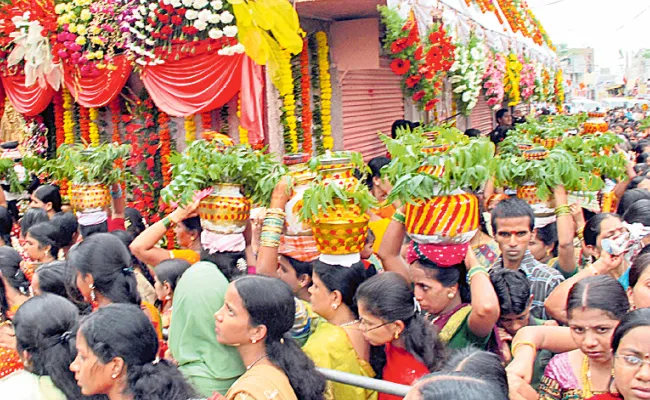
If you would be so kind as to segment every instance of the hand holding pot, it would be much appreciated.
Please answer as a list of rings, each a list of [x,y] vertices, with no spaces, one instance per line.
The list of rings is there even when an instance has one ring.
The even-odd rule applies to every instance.
[[[279,208],[284,209],[286,204],[292,197],[293,193],[290,180],[288,176],[283,176],[276,185],[272,194],[270,208]]]
[[[177,224],[188,218],[190,218],[198,215],[197,211],[200,201],[201,200],[197,200],[183,207],[179,207],[175,210],[169,215],[170,220],[175,224]]]

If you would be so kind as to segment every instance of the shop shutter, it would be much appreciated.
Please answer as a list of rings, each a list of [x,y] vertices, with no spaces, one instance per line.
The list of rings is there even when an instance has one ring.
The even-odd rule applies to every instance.
[[[478,100],[476,105],[472,111],[469,118],[468,128],[472,128],[480,130],[482,134],[487,134],[494,129],[494,113],[492,109],[488,104],[483,93],[481,93]]]
[[[350,71],[346,73],[339,71],[339,78],[342,82],[343,141],[345,150],[361,152],[366,160],[377,156],[386,154],[386,148],[379,138],[378,132],[390,135],[391,127],[394,121],[404,118],[404,100],[400,82],[400,77],[394,74],[389,67],[390,60],[381,58],[379,69]]]

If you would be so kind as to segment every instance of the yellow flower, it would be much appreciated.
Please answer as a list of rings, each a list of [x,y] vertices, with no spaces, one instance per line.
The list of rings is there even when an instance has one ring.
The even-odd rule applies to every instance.
[[[83,36],[78,36],[76,40],[75,41],[78,45],[82,46],[86,44],[86,38]]]
[[[90,28],[90,33],[93,34],[97,34],[101,33],[102,29],[98,26],[95,25]]]
[[[70,23],[68,27],[68,30],[72,33],[76,33],[77,31],[77,25],[73,23]]]
[[[87,29],[85,25],[78,25],[77,28],[77,33],[80,35],[85,35],[87,33]]]
[[[102,46],[104,44],[102,40],[98,37],[91,37],[91,43],[95,45]]]
[[[98,63],[97,62],[96,67],[101,70],[102,69],[106,68],[106,65],[103,63]]]
[[[95,54],[95,58],[98,59],[102,59],[104,56],[104,54],[102,50],[99,50],[94,53]]]
[[[60,14],[59,15],[64,13],[66,9],[66,5],[61,3],[60,3],[55,6],[55,10],[56,14]]]
[[[89,9],[83,9],[80,14],[80,18],[85,21],[87,21],[91,19],[92,18],[92,14],[91,14]]]

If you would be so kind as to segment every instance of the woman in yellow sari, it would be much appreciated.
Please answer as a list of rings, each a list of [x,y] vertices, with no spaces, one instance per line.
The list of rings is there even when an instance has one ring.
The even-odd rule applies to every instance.
[[[313,284],[309,290],[313,310],[326,321],[321,321],[303,348],[304,352],[311,358],[318,367],[332,369],[368,377],[374,377],[375,373],[369,363],[370,347],[364,337],[359,325],[357,306],[354,298],[357,288],[365,279],[365,269],[362,263],[358,262],[349,267],[337,265],[330,265],[319,260],[314,262],[314,269],[312,277]],[[329,381],[325,399],[377,399],[376,392],[353,386],[336,383]]]

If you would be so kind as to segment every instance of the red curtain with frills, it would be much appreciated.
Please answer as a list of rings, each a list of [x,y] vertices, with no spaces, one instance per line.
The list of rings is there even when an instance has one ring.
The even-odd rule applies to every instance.
[[[114,56],[114,64],[116,68],[114,70],[104,69],[100,70],[100,74],[92,77],[80,77],[74,67],[64,61],[64,83],[74,99],[82,106],[90,108],[96,108],[106,106],[117,97],[126,83],[132,71],[132,65],[130,60],[124,55]]]
[[[14,107],[16,111],[26,116],[36,116],[45,110],[53,98],[55,91],[47,84],[45,88],[41,88],[37,83],[27,88],[25,85],[25,76],[21,74],[6,76],[1,76],[2,83],[7,96]]]
[[[229,55],[219,55],[216,50],[203,45],[191,55],[184,54],[180,57],[171,56],[163,64],[143,67],[141,78],[147,90],[157,107],[171,116],[182,117],[213,110],[227,104],[240,90],[242,97],[242,126],[249,130],[249,140],[251,144],[261,143],[263,136],[263,98],[264,80],[261,66],[256,65],[246,54]]]

